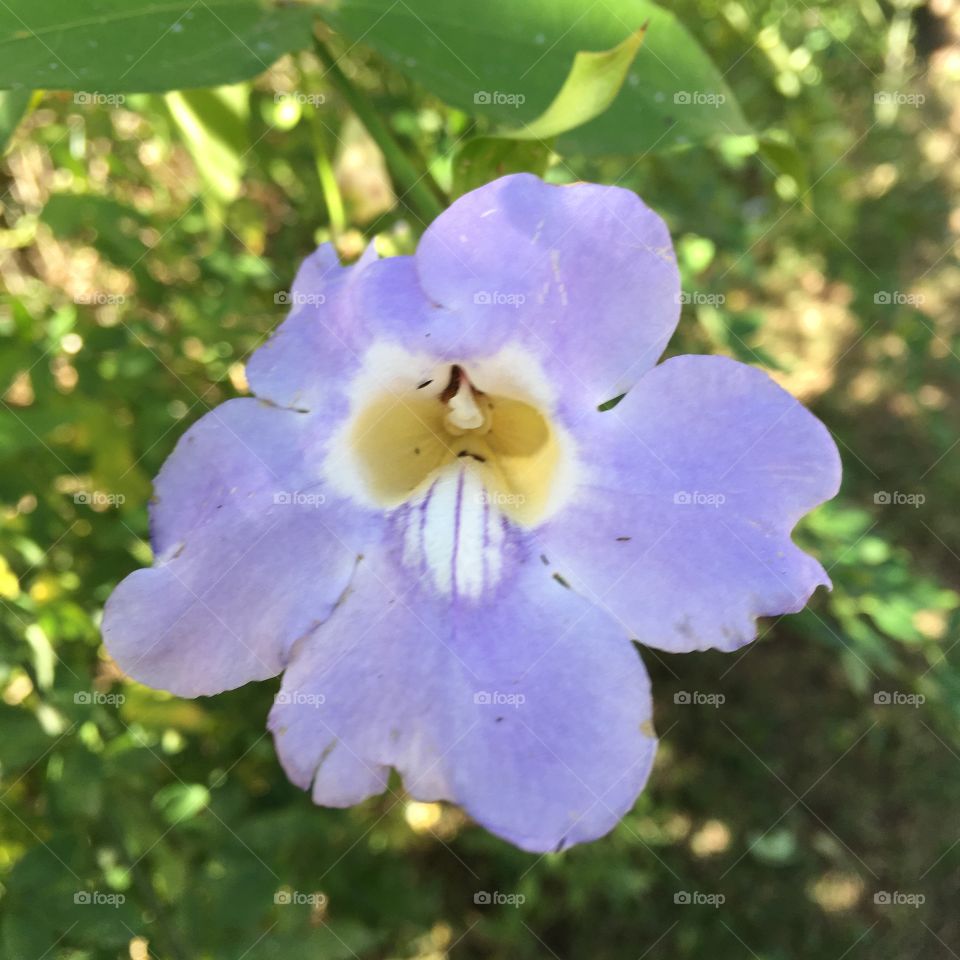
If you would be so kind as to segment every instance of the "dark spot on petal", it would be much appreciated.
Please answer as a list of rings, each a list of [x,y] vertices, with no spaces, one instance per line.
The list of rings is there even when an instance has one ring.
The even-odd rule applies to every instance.
[[[627,536],[621,536],[616,538],[617,542],[626,542],[631,540],[631,537]]]
[[[597,410],[600,412],[605,412],[615,407],[623,398],[627,394],[623,393],[597,406]]]
[[[571,589],[569,583],[558,573],[554,573],[553,578],[562,586],[568,589]]]
[[[420,453],[420,449],[419,447],[415,447],[413,452],[414,452],[415,455],[419,455]]]
[[[498,716],[495,720],[496,723],[500,723],[504,719],[502,716]]]
[[[426,387],[434,381],[431,379],[427,379],[429,380],[424,381],[417,386],[418,390]]]
[[[541,560],[544,565],[549,565],[549,561],[546,555],[541,553],[540,558]]]

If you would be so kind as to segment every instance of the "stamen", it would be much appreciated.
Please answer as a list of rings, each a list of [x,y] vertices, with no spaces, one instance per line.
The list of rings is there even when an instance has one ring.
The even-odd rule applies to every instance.
[[[454,365],[451,370],[451,381],[439,398],[449,407],[444,419],[445,425],[450,432],[458,436],[468,431],[480,429],[487,424],[487,415],[476,399],[483,396],[471,384],[466,374],[459,365]]]

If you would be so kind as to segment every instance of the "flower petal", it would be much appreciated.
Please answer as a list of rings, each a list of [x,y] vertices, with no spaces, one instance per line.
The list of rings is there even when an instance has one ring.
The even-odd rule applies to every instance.
[[[142,682],[186,696],[210,694],[277,674],[284,667],[291,644],[326,618],[347,585],[355,567],[358,548],[376,530],[371,518],[334,498],[318,476],[324,430],[315,418],[247,398],[230,401],[207,414],[185,434],[157,477],[152,522],[156,565],[128,576],[110,597],[104,613],[103,634],[108,650],[126,672]]]
[[[652,371],[611,411],[588,416],[576,426],[590,474],[567,509],[537,533],[546,557],[572,587],[604,605],[643,644],[675,652],[709,648],[734,650],[755,638],[757,617],[800,611],[818,585],[831,585],[821,565],[794,545],[789,534],[802,515],[837,493],[840,476],[839,454],[829,433],[818,420],[760,370],[721,357],[685,356],[669,360]]]
[[[503,177],[460,198],[428,228],[415,257],[426,296],[453,314],[448,322],[463,357],[491,353],[515,339],[542,355],[566,390],[593,407],[622,393],[658,360],[679,318],[679,276],[668,231],[663,221],[627,189],[589,184],[552,186],[527,173]]]
[[[359,364],[362,350],[371,328],[371,323],[353,313],[350,291],[377,256],[372,243],[357,263],[342,267],[332,245],[324,244],[302,262],[290,291],[284,299],[290,306],[289,314],[267,342],[256,351],[247,363],[246,374],[253,393],[278,405],[309,410],[323,410],[328,417],[341,398],[340,384],[343,374]]]
[[[348,805],[383,789],[390,765],[401,771],[408,792],[419,800],[446,799],[460,804],[485,827],[527,850],[545,851],[596,838],[609,831],[630,808],[648,776],[655,750],[648,679],[639,656],[615,621],[551,578],[539,560],[519,565],[497,591],[477,603],[443,598],[383,555],[364,559],[347,599],[321,629],[303,642],[294,655],[270,719],[281,760],[291,779],[324,805]]]

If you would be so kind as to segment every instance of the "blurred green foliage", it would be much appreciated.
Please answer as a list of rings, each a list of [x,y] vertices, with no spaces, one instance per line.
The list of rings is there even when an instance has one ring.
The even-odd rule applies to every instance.
[[[788,4],[780,0],[683,0],[673,11],[709,54],[761,139],[727,136],[697,147],[615,155],[590,143],[493,151],[472,147],[471,185],[507,169],[543,167],[555,182],[583,179],[631,186],[669,220],[680,257],[688,300],[671,352],[719,352],[768,367],[832,427],[845,461],[842,495],[804,522],[797,537],[825,563],[835,583],[802,614],[761,624],[761,640],[737,654],[643,655],[653,677],[661,750],[649,789],[611,837],[557,856],[524,855],[466,822],[457,811],[407,803],[399,787],[351,811],[320,810],[285,780],[263,726],[277,683],[256,684],[213,699],[183,701],[124,680],[103,653],[97,628],[103,603],[118,579],[150,559],[146,510],[151,479],[190,422],[245,387],[242,363],[284,316],[279,292],[317,241],[332,239],[348,260],[375,234],[384,253],[410,252],[424,225],[416,205],[313,54],[287,56],[250,83],[190,93],[43,93],[15,134],[0,170],[0,521],[0,955],[16,960],[458,957],[732,958],[950,957],[960,952],[958,807],[960,583],[960,321],[958,113],[960,10],[955,1]],[[447,105],[417,84],[417,66],[333,36],[343,73],[411,164],[424,163],[433,197],[455,189],[455,160],[465,144],[507,124]],[[11,92],[0,103],[0,119],[12,128],[28,101]],[[541,44],[561,43],[566,23],[555,17]],[[724,700],[719,706],[682,703],[693,691]],[[602,3],[590,16],[623,38]]]

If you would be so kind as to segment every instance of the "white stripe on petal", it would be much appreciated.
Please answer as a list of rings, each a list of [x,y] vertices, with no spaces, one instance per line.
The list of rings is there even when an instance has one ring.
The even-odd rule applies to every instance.
[[[486,490],[481,467],[468,460],[461,460],[443,469],[429,486],[397,515],[403,525],[404,561],[409,567],[425,575],[441,594],[475,600],[499,581],[503,567],[504,521],[503,515]]]

